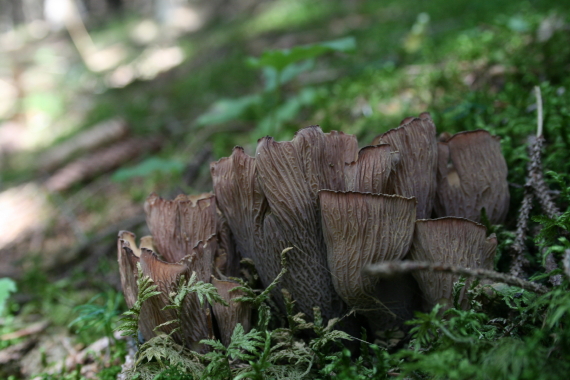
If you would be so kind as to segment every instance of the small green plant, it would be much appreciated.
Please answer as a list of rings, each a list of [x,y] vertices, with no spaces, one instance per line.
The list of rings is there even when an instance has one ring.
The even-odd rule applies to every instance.
[[[123,298],[121,293],[112,290],[107,292],[98,294],[89,300],[86,304],[75,307],[74,311],[79,313],[79,316],[70,323],[68,327],[78,326],[77,333],[90,329],[102,329],[106,337],[110,340],[115,341],[113,334],[114,325],[116,321],[116,317],[120,314],[120,310]],[[96,302],[101,300],[103,302]]]
[[[16,292],[17,288],[15,282],[9,278],[1,278],[0,281],[0,316],[2,316],[4,312],[5,307],[9,297],[10,297],[10,294]]]

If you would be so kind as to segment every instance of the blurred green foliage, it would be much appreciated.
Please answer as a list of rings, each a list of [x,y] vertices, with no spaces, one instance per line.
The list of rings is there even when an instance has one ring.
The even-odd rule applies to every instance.
[[[0,316],[3,315],[6,304],[11,293],[16,292],[17,288],[16,283],[12,279],[8,278],[1,278],[0,281]]]

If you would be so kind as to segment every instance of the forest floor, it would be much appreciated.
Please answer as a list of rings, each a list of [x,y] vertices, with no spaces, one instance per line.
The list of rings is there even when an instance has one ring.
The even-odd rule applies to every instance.
[[[446,2],[388,1],[219,1],[182,2],[175,17],[162,21],[128,12],[87,25],[89,40],[72,38],[66,30],[54,32],[41,23],[27,24],[0,35],[0,319],[0,379],[114,379],[127,352],[126,341],[110,332],[126,307],[122,299],[116,253],[116,232],[129,229],[141,236],[148,234],[142,204],[151,191],[169,199],[180,193],[199,193],[212,190],[209,162],[231,154],[232,146],[241,145],[252,155],[258,138],[268,135],[287,141],[303,126],[318,124],[326,131],[337,130],[356,135],[363,146],[379,134],[397,126],[402,119],[429,111],[440,133],[482,128],[501,137],[501,146],[508,166],[511,202],[506,223],[494,228],[500,238],[496,270],[507,273],[527,176],[527,139],[537,131],[535,86],[541,87],[544,111],[544,172],[570,173],[570,43],[570,4],[557,1]],[[554,252],[558,262],[570,244],[562,232],[569,227],[567,219],[554,220],[552,226],[532,219],[526,244],[528,277],[544,274],[543,252]],[[311,56],[268,63],[259,58],[271,52],[335,40],[335,49],[315,50]],[[473,359],[454,375],[441,375],[444,365],[431,367],[418,359],[413,373],[445,378],[478,378],[473,370],[483,359],[472,352]],[[551,193],[563,217],[568,206],[565,177],[546,176]],[[506,313],[505,321],[516,311],[520,342],[524,341],[532,303],[525,293],[524,302]],[[452,360],[452,352],[439,347],[434,364]],[[561,330],[559,337],[569,337],[570,328],[555,321],[552,328]],[[570,306],[559,298],[558,318],[567,314]],[[561,349],[538,338],[540,350]],[[550,235],[537,237],[540,226],[550,226]],[[524,368],[519,378],[532,378],[533,369]],[[545,214],[536,202],[531,217]],[[480,350],[499,351],[503,345]],[[95,314],[85,320],[86,310]]]

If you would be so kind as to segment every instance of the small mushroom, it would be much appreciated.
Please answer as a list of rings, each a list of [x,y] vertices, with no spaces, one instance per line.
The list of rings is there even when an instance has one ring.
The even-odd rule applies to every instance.
[[[409,250],[413,234],[416,210],[416,199],[394,195],[376,194],[352,192],[336,192],[328,190],[319,191],[323,230],[328,254],[328,262],[331,272],[335,289],[341,297],[349,306],[367,317],[375,328],[384,328],[394,320],[394,313],[401,315],[400,304],[384,304],[382,299],[378,299],[376,288],[379,279],[362,273],[362,269],[370,264],[387,261],[401,260]],[[389,288],[388,291],[397,292],[402,290]],[[390,287],[390,282],[383,285]]]
[[[194,271],[199,281],[209,280],[212,274],[212,262],[216,249],[216,236],[212,236],[206,243],[198,242],[192,253],[179,263],[170,263],[163,261],[152,249],[152,238],[148,236],[142,238],[140,248],[135,244],[135,235],[123,230],[119,235],[119,261],[122,286],[128,306],[132,307],[136,301],[138,291],[136,281],[138,271],[136,265],[140,263],[142,273],[152,279],[160,294],[156,296],[151,297],[143,303],[139,320],[139,328],[144,338],[148,340],[157,334],[156,328],[166,334],[172,333],[174,340],[189,347],[197,352],[207,352],[207,347],[199,344],[199,340],[212,338],[212,324],[208,304],[201,305],[196,293],[188,293],[183,301],[179,324],[172,323],[157,327],[179,317],[173,309],[164,309],[171,304],[170,296],[178,292],[182,275],[187,283]],[[174,332],[177,327],[181,328]]]
[[[417,218],[430,218],[436,190],[437,150],[436,129],[429,113],[421,113],[418,118],[407,118],[403,120],[400,126],[376,137],[373,141],[373,145],[384,143],[390,144],[392,152],[399,152],[400,161],[389,181],[389,193],[401,195],[407,197],[415,197],[417,201]]]
[[[450,216],[463,217],[477,222],[481,221],[481,210],[485,208],[487,217],[492,224],[502,223],[507,215],[510,198],[507,179],[508,171],[505,160],[501,153],[499,139],[488,132],[483,130],[477,130],[457,133],[446,141],[438,143],[439,154],[438,165],[438,185],[435,206],[435,213],[437,217]]]
[[[128,308],[132,308],[136,301],[138,296],[137,275],[138,274],[137,265],[140,261],[140,250],[135,241],[135,235],[128,231],[120,231],[118,237],[117,246],[120,278],[125,300]]]
[[[141,247],[137,247],[134,234],[122,230],[119,235],[118,250],[122,286],[129,308],[136,302],[137,292],[137,263],[140,263],[143,275],[150,277],[156,285],[160,294],[150,298],[143,303],[139,320],[139,327],[144,337],[149,339],[156,335],[156,329],[173,336],[174,340],[200,352],[206,352],[208,347],[198,343],[203,339],[211,338],[213,334],[209,305],[200,303],[196,293],[190,293],[185,296],[179,313],[173,309],[165,307],[171,304],[171,298],[179,289],[180,284],[186,284],[194,273],[197,281],[209,282],[213,273],[213,267],[216,256],[225,258],[233,252],[228,231],[218,230],[225,228],[223,220],[216,210],[215,198],[213,194],[204,194],[197,196],[180,195],[171,201],[160,198],[156,194],[152,194],[144,205],[150,230],[155,235],[141,238]],[[180,323],[165,323],[178,319]]]
[[[249,332],[251,328],[251,305],[247,303],[234,301],[234,299],[246,295],[240,290],[232,290],[240,286],[238,282],[223,280],[219,280],[213,277],[211,282],[216,288],[219,295],[228,303],[228,307],[219,303],[215,303],[212,308],[220,331],[222,343],[227,347],[231,342],[231,337],[236,326],[239,322],[243,326],[245,333]]]
[[[417,220],[410,254],[412,260],[443,263],[466,268],[478,268],[489,269],[492,264],[497,242],[496,237],[492,235],[486,238],[486,228],[480,224],[463,218],[453,217],[444,217],[444,218],[425,220]],[[438,303],[450,305],[452,301],[453,284],[459,280],[459,276],[449,273],[420,271],[414,272],[414,276],[418,282],[423,293],[425,309],[429,310]],[[460,297],[464,303],[464,288]]]

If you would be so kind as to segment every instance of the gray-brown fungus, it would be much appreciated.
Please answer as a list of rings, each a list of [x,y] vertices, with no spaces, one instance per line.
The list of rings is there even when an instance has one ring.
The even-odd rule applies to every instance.
[[[438,217],[449,216],[463,217],[477,222],[481,221],[481,212],[484,207],[490,222],[494,224],[503,222],[508,211],[510,195],[508,189],[507,177],[508,171],[505,160],[501,152],[499,139],[482,130],[457,133],[445,142],[438,143],[439,154],[438,163],[438,185],[435,206],[435,212]]]
[[[458,267],[491,269],[497,243],[496,237],[492,235],[486,238],[486,228],[482,225],[467,219],[454,217],[446,217],[438,219],[417,220],[414,235],[412,247],[410,251],[412,260],[450,264]],[[453,284],[459,280],[459,276],[451,273],[419,271],[413,273],[418,282],[424,298],[424,307],[429,310],[436,304],[451,305],[452,299]],[[464,302],[464,288],[460,296],[460,301]]]
[[[362,269],[371,264],[388,261],[401,260],[409,250],[413,235],[417,200],[396,195],[391,195],[349,192],[337,192],[323,190],[319,193],[324,235],[328,251],[328,262],[332,275],[335,290],[349,306],[367,317],[374,327],[386,327],[398,317],[402,304],[388,305],[377,296],[378,278],[362,273]],[[408,296],[400,292],[402,302],[406,300]],[[392,292],[398,292],[402,289],[391,289]],[[391,287],[389,282],[383,285]]]
[[[436,129],[429,113],[422,113],[416,118],[407,118],[403,120],[399,127],[388,131],[378,136],[373,140],[373,144],[389,143],[393,152],[399,152],[399,163],[390,177],[387,193],[417,198],[417,218],[427,218],[431,217],[436,189],[437,151]]]

